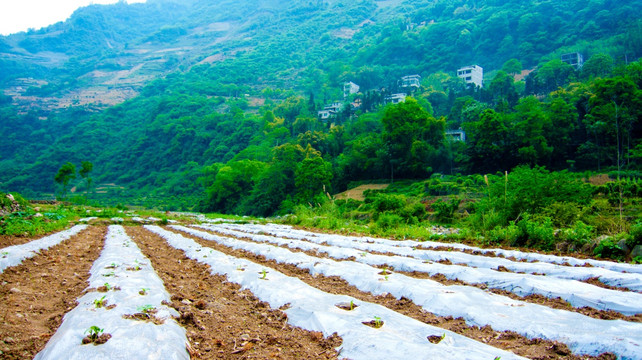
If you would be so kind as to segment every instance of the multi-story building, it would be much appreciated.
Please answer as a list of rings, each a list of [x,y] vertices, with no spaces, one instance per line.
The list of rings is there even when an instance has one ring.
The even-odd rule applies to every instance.
[[[407,88],[419,88],[420,86],[421,76],[419,75],[410,75],[402,77],[401,84],[401,86]]]
[[[466,83],[470,85],[474,85],[478,87],[483,87],[483,68],[477,65],[472,65],[461,68],[457,70],[457,76],[463,79]]]
[[[343,89],[344,93],[344,99],[353,94],[354,94],[358,93],[360,88],[359,85],[356,84],[352,82],[346,82],[348,83],[344,83]]]
[[[576,53],[569,53],[561,55],[561,61],[566,63],[572,66],[577,70],[581,69],[583,65],[584,60],[582,54],[580,53],[574,52]]]
[[[388,96],[386,96],[385,101],[386,104],[390,103],[395,104],[402,103],[400,102],[405,102],[407,95],[406,93],[396,93]]]

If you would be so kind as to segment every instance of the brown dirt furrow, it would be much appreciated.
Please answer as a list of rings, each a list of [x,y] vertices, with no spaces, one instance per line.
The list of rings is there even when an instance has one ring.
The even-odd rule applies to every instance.
[[[424,272],[414,271],[410,272],[396,271],[397,273],[416,278],[433,280],[445,285],[456,285],[471,286],[490,291],[496,294],[506,296],[516,300],[547,306],[551,308],[564,310],[579,313],[593,318],[605,320],[612,320],[619,319],[634,322],[642,322],[642,313],[629,316],[622,314],[612,310],[600,310],[588,307],[577,308],[572,306],[566,301],[560,298],[549,298],[542,295],[535,294],[524,297],[503,289],[490,288],[485,284],[479,283],[473,284],[456,279],[448,279],[445,275],[441,274],[430,275]],[[327,254],[321,252],[297,249],[293,249],[285,245],[280,245],[279,247],[295,252],[302,252],[308,255],[323,258],[330,258]],[[229,235],[215,231],[199,228],[199,230],[224,237]],[[367,253],[389,256],[399,256],[395,254],[371,251]],[[387,265],[376,266],[381,269],[386,268],[394,272],[394,268]],[[353,261],[357,260],[353,258],[343,259],[332,259],[336,261]],[[585,281],[591,284],[595,282],[605,285],[596,278],[592,278],[593,282]],[[450,261],[442,259],[439,263],[453,265]],[[236,237],[242,240],[253,241],[250,237]]]
[[[360,300],[379,304],[397,312],[428,324],[449,330],[495,347],[500,348],[531,359],[542,360],[556,359],[571,360],[615,360],[617,356],[607,353],[597,356],[579,356],[572,354],[566,345],[559,342],[540,339],[530,339],[511,331],[497,331],[488,326],[481,327],[466,325],[464,318],[443,317],[428,312],[410,300],[405,298],[398,299],[389,294],[384,296],[364,292],[349,284],[344,280],[338,277],[327,277],[319,274],[312,276],[308,271],[300,269],[293,265],[277,263],[273,260],[268,260],[263,256],[253,254],[243,250],[237,250],[169,228],[167,230],[175,232],[192,239],[203,246],[209,247],[235,257],[244,258],[277,270],[289,276],[297,277],[308,284],[328,293],[348,295]]]
[[[31,359],[42,349],[61,324],[63,315],[77,306],[76,299],[81,296],[88,285],[89,272],[93,263],[98,257],[103,247],[106,231],[106,227],[90,227],[65,241],[14,267],[7,268],[0,276],[0,359]]]
[[[247,290],[242,291],[239,285],[228,282],[225,276],[211,274],[209,266],[187,258],[183,251],[172,248],[162,238],[140,227],[126,227],[127,234],[134,240],[149,259],[171,295],[171,306],[179,312],[181,316],[176,320],[186,328],[190,346],[189,350],[193,359],[334,359],[339,357],[335,348],[341,344],[341,339],[335,335],[325,339],[320,332],[307,331],[287,324],[287,314],[277,309],[271,309],[268,304],[259,300]]]

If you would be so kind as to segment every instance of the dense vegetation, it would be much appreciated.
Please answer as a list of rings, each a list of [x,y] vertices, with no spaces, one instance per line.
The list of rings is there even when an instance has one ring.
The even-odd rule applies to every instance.
[[[179,2],[151,0],[145,4],[86,7],[65,23],[0,39],[2,68],[0,82],[7,84],[19,76],[47,80],[49,85],[28,88],[28,95],[62,97],[70,88],[85,86],[90,70],[121,70],[141,52],[188,45],[194,52],[179,57],[158,55],[161,77],[144,86],[136,98],[99,112],[92,106],[65,107],[54,111],[13,106],[11,97],[0,95],[0,190],[20,191],[29,197],[66,192],[67,184],[55,188],[54,177],[64,164],[94,163],[92,199],[172,209],[187,209],[267,216],[325,204],[330,195],[361,181],[411,179],[442,182],[442,175],[513,173],[540,166],[553,170],[610,172],[636,184],[642,159],[642,61],[642,23],[635,16],[636,1],[466,1],[267,1]],[[589,207],[602,196],[613,206],[614,189],[588,190],[590,197],[566,191],[545,196],[554,199],[523,210],[510,207],[507,189],[502,208],[493,188],[472,175],[453,182],[472,183],[471,193],[488,193],[488,198],[474,197],[476,207],[460,207],[464,190],[436,195],[430,186],[406,198],[392,198],[404,212],[397,214],[384,204],[354,208],[365,223],[406,223],[425,220],[428,196],[454,195],[427,209],[441,221],[450,221],[465,208],[476,232],[511,231],[508,242],[523,243],[515,227],[526,233],[531,223],[546,224],[549,207],[570,202],[577,208]],[[343,99],[342,84],[348,80],[361,85],[361,92],[345,100],[362,106],[345,108],[331,121],[320,121],[316,112],[329,103]],[[453,74],[458,67],[477,63],[486,70],[484,88],[471,88]],[[10,60],[23,51],[34,53],[45,51],[64,55],[53,71],[49,63]],[[594,226],[592,212],[579,212],[589,217],[567,215],[565,223],[551,223],[551,227]],[[580,70],[560,61],[560,54],[578,51],[588,60]],[[413,93],[403,104],[384,105],[386,95],[403,91]],[[401,76],[421,74],[421,88],[401,88]],[[79,177],[70,180],[75,193],[90,192],[90,185]],[[465,129],[467,141],[453,141],[444,131]],[[625,219],[616,226],[597,230],[612,233],[628,229],[633,223]],[[619,199],[631,202],[639,194],[616,191]],[[582,188],[579,176],[566,174],[573,188]],[[526,70],[523,82],[514,78]],[[572,194],[568,201],[554,197]],[[202,62],[213,54],[217,60]]]

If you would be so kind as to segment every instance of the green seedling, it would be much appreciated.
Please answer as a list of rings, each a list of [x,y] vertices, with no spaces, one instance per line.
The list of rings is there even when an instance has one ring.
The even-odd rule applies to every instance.
[[[145,304],[147,305],[140,306],[136,309],[140,312],[148,315],[156,309],[151,305],[149,304]]]
[[[384,281],[388,281],[388,275],[384,275]]]
[[[493,359],[495,360],[501,360],[501,357],[498,356]]]
[[[3,258],[7,256],[8,254],[9,256],[9,252],[5,251],[1,253]]]
[[[361,256],[364,257],[367,255],[367,252],[364,252],[360,253]]]
[[[115,276],[115,274],[112,270],[111,272],[101,275],[105,277],[110,277]]]
[[[383,276],[388,275],[387,268],[387,266],[384,266],[382,273]]]
[[[104,287],[109,291],[110,289],[111,291],[113,287],[108,283],[106,283],[108,282],[104,283]]]
[[[97,326],[92,326],[88,329],[83,333],[88,335],[91,340],[96,340],[104,331],[104,329],[102,329]]]
[[[351,311],[354,310],[354,302],[352,299],[350,302],[350,309]]]
[[[149,289],[150,288],[141,288],[141,290],[139,292],[140,295],[146,295],[148,293]]]
[[[261,272],[262,276],[261,279],[266,280],[267,280],[267,272],[264,268]]]
[[[105,298],[107,296],[104,296],[99,299],[95,299],[94,302],[94,304],[96,308],[100,308],[104,306],[106,303],[107,302]]]
[[[381,328],[383,324],[383,323],[380,317],[376,316],[374,316],[375,328]]]

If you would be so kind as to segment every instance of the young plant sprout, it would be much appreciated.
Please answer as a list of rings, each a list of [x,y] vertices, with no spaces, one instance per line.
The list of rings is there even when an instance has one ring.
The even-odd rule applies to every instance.
[[[353,310],[354,308],[354,302],[352,299],[350,302],[350,310]]]
[[[103,296],[99,299],[95,299],[94,302],[94,304],[96,308],[100,308],[104,306],[106,303],[107,302],[105,298],[107,296]]]
[[[261,272],[262,276],[261,279],[266,280],[267,280],[267,271],[264,269],[263,268]]]
[[[5,251],[4,251],[1,253],[3,258],[7,256],[8,254],[9,256],[9,252]]]
[[[88,329],[83,333],[88,335],[91,340],[96,340],[104,331],[104,329],[102,329],[97,326],[92,326]]]
[[[141,288],[141,290],[139,292],[140,295],[146,295],[148,293],[149,289],[150,288]]]
[[[145,304],[147,305],[139,306],[137,309],[138,311],[142,313],[147,314],[151,313],[155,308],[151,305],[149,304]]]
[[[108,291],[112,289],[113,287],[107,282],[103,284],[105,285],[104,286]]]
[[[104,274],[101,276],[108,277],[115,276],[115,274],[112,270],[111,272]]]
[[[383,324],[383,323],[380,317],[376,316],[374,316],[375,329],[376,328],[381,328]]]

